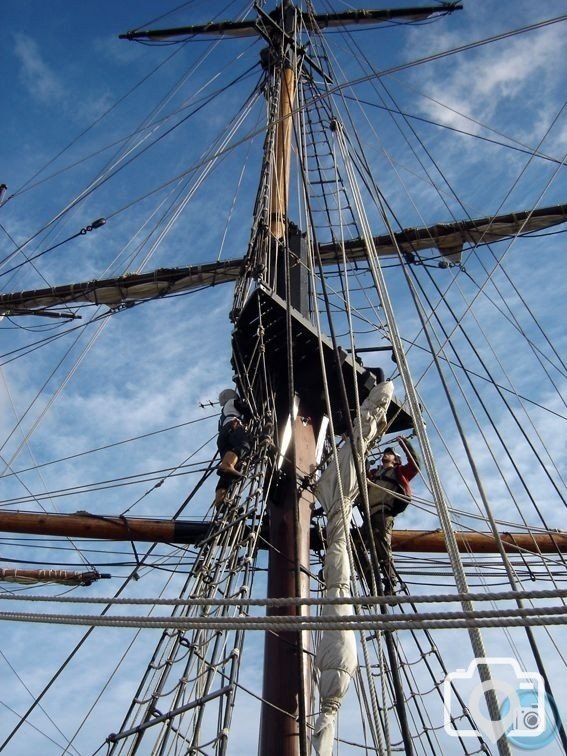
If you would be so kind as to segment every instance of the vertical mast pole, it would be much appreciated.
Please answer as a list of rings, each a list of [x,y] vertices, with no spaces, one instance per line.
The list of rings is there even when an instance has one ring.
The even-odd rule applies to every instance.
[[[283,69],[281,73],[279,108],[274,161],[274,168],[271,179],[270,228],[273,237],[278,240],[283,240],[286,235],[286,221],[288,201],[292,130],[293,122],[292,115],[296,89],[296,73],[289,62]]]
[[[268,598],[307,597],[309,593],[309,537],[313,496],[310,492],[298,489],[298,482],[305,477],[316,460],[316,432],[320,419],[315,417],[299,396],[292,396],[289,390],[289,397],[276,397],[276,404],[281,408],[280,417],[291,424],[292,440],[287,452],[283,480],[272,496],[268,506],[269,532]],[[277,756],[307,756],[310,750],[307,723],[310,712],[310,688],[311,670],[304,651],[303,633],[294,631],[267,631],[265,639],[263,697],[260,730],[259,753]],[[270,229],[272,238],[271,255],[289,256],[288,203],[293,114],[297,85],[293,44],[287,43],[281,61],[278,119],[270,185]],[[291,285],[291,276],[285,274],[284,281],[278,280],[277,288],[289,305],[301,311],[306,295],[306,279],[302,276]],[[287,0],[281,6],[284,30],[288,39],[294,34],[295,7]],[[305,608],[292,606],[268,609],[268,614],[296,615],[305,613]],[[271,270],[289,271],[289,261],[279,265],[272,259]],[[291,368],[289,385],[293,386],[293,372]]]

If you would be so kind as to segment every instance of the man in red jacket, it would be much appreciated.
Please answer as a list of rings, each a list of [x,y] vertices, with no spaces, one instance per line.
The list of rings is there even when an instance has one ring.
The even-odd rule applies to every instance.
[[[374,537],[378,558],[383,576],[385,593],[392,593],[397,582],[392,556],[391,535],[394,525],[394,518],[407,507],[411,499],[410,481],[419,473],[419,459],[410,442],[402,436],[397,439],[407,459],[406,463],[402,465],[402,460],[391,446],[383,450],[381,465],[369,471],[367,484],[370,515],[370,524]]]

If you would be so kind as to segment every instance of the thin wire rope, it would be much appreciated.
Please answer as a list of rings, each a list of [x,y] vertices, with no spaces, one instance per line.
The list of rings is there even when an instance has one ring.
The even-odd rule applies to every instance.
[[[87,188],[72,200],[38,231],[34,234],[2,261],[2,265],[15,254],[22,250],[34,239],[45,230],[53,227],[60,219],[103,184],[132,162],[143,154],[151,147],[185,122],[196,112],[194,111],[187,115],[179,122],[164,132],[147,146],[128,159],[128,156],[134,152],[142,142],[149,138],[150,134],[140,137],[139,141],[109,162],[103,171],[94,179],[90,183]],[[128,207],[173,183],[177,183],[182,178],[195,170],[200,166],[207,166],[208,160],[201,160],[194,169],[190,168],[163,184],[157,190],[153,190],[137,200],[128,204],[121,210],[106,214],[106,220],[111,219]],[[231,85],[227,85],[219,92],[224,93]],[[226,150],[221,150],[216,157],[222,156]],[[214,93],[209,99],[216,97],[219,93]],[[201,110],[203,105],[196,109]],[[234,81],[238,81],[239,77]]]
[[[474,312],[473,311],[472,316],[490,351],[493,356],[495,362],[502,372],[505,378],[510,384],[510,392],[515,398],[519,399],[519,395],[511,376],[491,343],[485,330]],[[525,416],[533,433],[537,438],[541,446],[545,451],[558,479],[566,486],[566,483],[559,468],[547,449],[545,440],[540,433],[530,414],[520,401],[519,405],[521,410]],[[493,377],[491,382],[494,386],[496,382]],[[558,398],[562,399],[561,394],[557,393]],[[541,364],[536,354],[534,355],[539,363]],[[508,409],[512,412],[512,407]]]
[[[341,503],[341,517],[345,528],[346,518],[344,495],[338,462],[338,452],[332,412],[329,411],[329,436],[332,452],[332,464],[334,464],[338,491]],[[314,312],[317,331],[320,362],[323,379],[323,388],[326,406],[329,410],[332,406],[326,369],[323,353],[322,332],[318,308],[314,308]],[[374,722],[381,721],[379,717],[379,709],[374,686],[370,677],[368,677],[368,685]],[[365,637],[361,633],[360,638],[366,669],[369,670],[369,657]],[[350,539],[346,539],[348,564],[352,575],[353,567],[353,558]],[[383,752],[384,744],[380,730],[373,727],[373,732],[377,740],[379,752]],[[310,269],[312,280],[312,288],[314,291],[316,286],[315,271],[315,266],[311,264]],[[386,740],[386,745],[389,753],[389,738],[387,728],[384,733]],[[310,249],[314,249],[315,241],[311,239]],[[308,239],[312,226],[308,223]],[[364,489],[360,494],[365,495]]]
[[[435,162],[428,151],[426,151],[430,159],[433,161],[436,168],[449,188],[451,192],[452,196],[454,196],[457,200],[465,212],[466,216],[470,218],[469,214],[466,212],[466,208],[462,204],[462,203],[452,188],[447,179],[444,175],[439,167]],[[551,347],[553,352],[558,356],[560,362],[563,366],[563,364],[553,345],[551,345],[548,338],[541,328],[541,326],[536,320],[531,310],[529,310],[531,317],[535,321],[538,328],[548,343]],[[553,127],[559,116],[562,111],[562,109],[555,117],[552,122],[542,140],[539,141],[541,145],[549,132]],[[529,340],[528,341],[532,349],[540,349],[535,345]],[[521,334],[523,333],[522,329],[517,324],[516,326]],[[530,161],[536,152],[535,149],[530,156]],[[478,257],[479,261],[483,266],[482,259],[479,255]],[[505,305],[510,309],[507,303],[505,298],[503,298]],[[412,202],[417,212],[419,211],[416,205]],[[414,130],[412,128],[412,133],[414,133],[415,137],[418,138]],[[423,149],[426,149],[424,145],[421,142],[421,140],[417,140],[422,144]],[[445,205],[450,213],[449,207],[445,201]],[[424,165],[420,162],[424,171],[426,170]],[[565,161],[564,159],[559,165],[562,166]],[[383,87],[386,88],[386,85],[381,81]],[[372,129],[374,130],[373,124],[369,124]],[[442,193],[438,190],[439,194],[442,199]],[[486,245],[490,248],[489,249],[493,255],[490,245]],[[432,185],[435,186],[435,183],[431,180]],[[515,317],[513,322],[516,322]],[[504,272],[505,276],[507,274]],[[508,280],[510,280],[509,278],[508,276]],[[348,112],[348,107],[347,110]],[[523,302],[523,297],[522,300]],[[548,359],[550,358],[545,358]]]
[[[67,655],[65,660],[61,664],[55,674],[52,675],[49,681],[36,696],[33,703],[29,706],[27,710],[5,739],[0,745],[0,752],[6,747],[23,724],[26,723],[28,718],[65,669],[81,648],[94,630],[94,626],[91,626],[77,643],[72,651]],[[121,586],[114,595],[119,596],[125,589],[136,573],[135,568],[128,577],[123,582]],[[101,611],[101,617],[110,610],[110,604]],[[154,545],[148,548],[145,556],[149,556],[155,547]]]
[[[331,402],[325,364],[322,353],[322,332],[318,308],[313,308],[318,336],[320,361],[323,378],[324,395],[327,407],[331,407]],[[310,206],[307,193],[307,184],[303,175],[302,194],[306,210],[311,216],[311,222],[307,223],[307,244],[309,249],[313,249],[315,241],[311,239],[312,220],[313,210]],[[341,503],[341,514],[343,521],[343,527],[346,527],[346,516],[344,496],[338,467],[336,471],[339,496]],[[331,413],[329,417],[329,430],[335,467],[337,464],[337,450],[335,440],[335,434]],[[372,682],[369,678],[369,684],[373,713],[373,721],[378,723],[378,708]],[[379,753],[383,753],[383,743],[379,729],[372,728]],[[347,539],[347,556],[350,566],[351,574],[353,574],[353,563],[352,552],[350,548],[350,539]],[[366,666],[368,670],[368,654],[365,637],[362,633],[360,637],[364,656],[367,662]],[[312,281],[312,290],[316,291],[316,282],[314,272],[314,264],[307,267]],[[315,144],[315,138],[312,123],[310,130],[312,143]]]
[[[536,356],[540,354],[544,360],[549,361],[555,369],[560,370],[543,351],[530,339],[528,337],[517,321],[506,302],[506,298],[502,296],[502,300],[507,308],[510,309],[511,317],[506,315],[503,311],[485,291],[484,289],[485,285],[481,286],[475,282],[475,284],[483,294],[491,303],[511,324],[525,339]],[[434,316],[444,300],[449,290],[455,282],[456,279],[449,283],[444,292],[441,294],[437,304],[432,310],[430,318]],[[559,389],[547,369],[543,365],[540,359],[540,363],[548,376],[552,384],[561,397]],[[541,331],[541,327],[538,323],[538,327]],[[481,260],[480,256],[477,255],[478,259]],[[518,236],[521,232],[521,229],[518,233]],[[553,349],[554,353],[557,350]],[[365,169],[369,172],[368,168]],[[482,267],[486,270],[485,266]],[[490,249],[490,245],[487,245]]]
[[[497,425],[493,421],[490,413],[469,376],[466,376],[486,415],[501,443],[503,448],[514,468],[518,477],[537,512],[543,524],[547,527],[544,517],[528,487],[524,477],[519,469],[508,448]],[[511,418],[517,426],[548,479],[562,501],[567,507],[567,503],[557,484],[545,466],[540,454],[527,434],[525,428],[516,415],[508,400],[499,389],[495,386],[497,393],[507,409]],[[462,334],[493,385],[496,383],[493,374],[486,361],[481,355],[451,306],[445,301],[446,307],[457,324],[455,328]],[[447,337],[447,331],[438,317],[438,323],[446,340],[437,338],[438,348],[435,355],[444,354],[446,345],[450,346],[458,362],[462,362],[451,339]],[[449,369],[453,373],[457,386],[459,382],[453,368],[445,361]],[[413,275],[414,287],[417,283],[424,295],[423,288]],[[434,279],[429,278],[439,293],[439,289]],[[425,311],[421,304],[421,315],[423,322]],[[412,296],[417,299],[417,293],[414,288]],[[462,393],[468,405],[468,400],[464,391]],[[469,404],[473,418],[474,414]],[[431,316],[429,316],[430,325],[431,327]]]
[[[217,566],[215,570],[215,575],[218,573],[222,565],[230,555],[229,532],[226,528],[217,532],[212,541],[207,542],[203,542],[201,549],[201,556],[204,557],[201,561],[203,569],[209,569],[207,565],[213,565],[213,550],[222,547],[228,555],[225,559],[219,552],[214,561]],[[201,590],[210,591],[216,591],[220,584],[217,577],[213,577],[213,583],[200,581],[200,577],[197,577],[195,586],[193,587],[192,592]],[[147,682],[142,681],[139,688],[139,692],[136,698],[140,698],[140,693],[144,684],[149,692],[153,683],[148,678]],[[133,709],[135,702],[133,701],[132,705],[124,720],[125,724],[127,722]],[[159,684],[156,681],[153,685],[153,696],[157,690],[159,694],[159,688],[154,687]],[[170,660],[174,658],[174,650],[168,652]],[[186,583],[185,592],[190,590],[190,584]],[[240,529],[242,530],[243,526],[243,522],[241,518]],[[202,574],[195,569],[194,575]],[[150,666],[146,673],[146,677],[151,671]],[[179,510],[181,513],[184,505]],[[200,564],[198,559],[195,564]],[[158,653],[159,647],[154,654]]]
[[[562,21],[567,15],[565,15],[534,24],[472,43],[407,63],[352,80],[343,84],[339,84],[331,88],[317,98],[326,97],[349,86],[353,86],[370,79],[388,75],[417,65],[470,49],[502,39]],[[188,169],[150,192],[111,214],[107,218],[113,217],[122,212],[130,206],[163,188],[189,172],[196,170],[200,163]],[[252,132],[226,150],[234,149],[240,144],[261,132]],[[293,110],[291,115],[296,114]]]
[[[333,463],[336,468],[335,472],[339,496],[341,504],[341,515],[343,522],[343,528],[346,528],[346,515],[344,494],[338,466],[337,447],[336,447],[334,426],[331,412],[329,412],[329,432],[333,454]],[[323,354],[322,339],[322,331],[319,316],[319,311],[315,307],[315,317],[318,337],[320,361],[323,377],[323,388],[327,408],[332,406]],[[380,722],[378,704],[372,679],[368,679],[374,722]],[[360,635],[360,639],[367,670],[369,669],[368,652],[364,635]],[[377,728],[373,728],[378,744],[378,750],[382,751],[384,747],[381,731]],[[353,559],[350,547],[350,539],[346,539],[347,555],[352,575],[353,567]],[[314,224],[309,203],[306,200],[306,208],[310,213],[308,226],[314,237]],[[358,453],[353,447],[353,458],[359,479],[359,472]],[[312,285],[314,292],[316,284],[314,276],[314,265],[311,265]],[[386,744],[389,753],[389,736],[386,722],[385,732]],[[314,249],[316,245],[316,239],[313,237],[310,248]],[[362,486],[361,495],[367,499],[367,493]],[[304,189],[307,188],[308,183],[304,175],[303,180]],[[328,309],[329,298],[324,294],[325,301]],[[359,415],[359,402],[357,398],[357,415]],[[329,312],[327,309],[327,316],[330,324]],[[350,443],[355,443],[353,438]]]
[[[393,114],[398,114],[404,118],[435,126],[445,130],[511,150],[536,157],[549,162],[560,163],[562,159],[551,156],[525,144],[507,134],[494,129],[487,124],[479,121],[464,113],[452,108],[446,104],[429,97],[422,92],[418,92],[422,97],[427,98],[467,120],[493,132],[512,143],[508,143],[496,140],[437,121],[404,111],[397,107],[390,107],[358,97],[345,95],[345,99],[351,100]],[[398,86],[409,86],[404,83],[397,81]]]
[[[540,403],[520,393],[505,386],[501,383],[494,383],[499,389],[507,393],[511,394],[520,401],[537,407],[537,409],[555,416],[560,419],[567,420],[567,415],[563,415],[555,410]],[[465,373],[486,382],[492,383],[489,378],[471,369],[455,362],[442,355],[440,359],[448,364],[461,370]],[[412,341],[409,345],[408,351],[413,348],[427,352],[426,348],[420,345],[416,341]],[[423,375],[419,379],[418,384],[424,378],[425,374],[434,363],[430,362],[428,367],[423,371]]]
[[[493,513],[476,465],[469,447],[465,444],[466,451],[487,517],[488,522],[494,537],[510,584],[513,590],[517,590],[518,583],[511,563],[507,555],[495,521]],[[540,674],[542,675],[548,695],[553,695],[543,661],[530,627],[526,627],[527,637]],[[565,748],[567,746],[567,738],[561,722],[559,722],[560,736]],[[517,596],[515,600],[519,610],[524,607],[523,600]],[[462,442],[465,435],[456,417]],[[562,552],[558,551],[560,557]]]
[[[108,320],[103,320],[99,324],[94,334],[92,335],[75,362],[71,367],[63,378],[61,383],[49,399],[39,415],[26,433],[23,440],[9,458],[4,469],[11,468],[12,464],[33,433],[37,428],[49,409],[53,404],[77,370],[83,360],[108,322]],[[61,358],[42,385],[14,428],[9,432],[0,448],[0,450],[4,449],[7,443],[40,397],[53,377],[69,355],[72,349],[77,345],[82,334],[79,333],[74,341]]]
[[[34,730],[51,743],[52,743],[60,749],[63,749],[65,746],[54,739],[38,726],[32,722],[28,722],[27,725],[33,730]],[[4,707],[17,718],[21,718],[19,712],[3,700],[0,700],[0,705]],[[42,708],[42,713],[47,716],[48,716],[46,712]],[[55,723],[50,720],[53,725]],[[61,735],[65,738],[64,734]]]
[[[557,386],[545,364],[549,363],[563,378],[567,376],[565,364],[543,330],[540,323],[536,319],[534,314],[530,313],[535,323],[547,342],[549,343],[554,354],[558,357],[559,365],[557,365],[529,335],[512,312],[506,296],[495,287],[505,307],[511,313],[507,315],[502,306],[491,297],[486,290],[486,281],[481,286],[467,270],[462,271],[480,292],[485,299],[496,309],[526,342],[536,358],[565,405],[566,403],[563,399]],[[483,269],[487,272],[490,283],[494,285],[494,268],[489,274],[484,265]],[[522,295],[514,285],[514,292],[523,300]],[[477,254],[477,260],[480,261],[481,257]],[[502,272],[503,267],[499,266]],[[486,245],[490,250],[490,245]]]
[[[364,77],[360,77],[344,84],[340,84],[333,87],[325,93],[325,97],[348,86],[352,86],[374,78],[384,76],[398,71],[403,69],[412,67],[428,61],[437,59],[492,42],[546,26],[564,20],[567,15],[561,16],[524,27],[472,43],[417,60],[379,72],[375,72],[372,74]],[[121,211],[118,211],[106,217],[112,217],[127,208],[123,208]],[[188,172],[186,171],[179,175],[178,178]],[[51,222],[54,222],[60,216],[58,216]],[[167,185],[167,181],[163,186]],[[175,181],[175,178],[170,181]]]
[[[455,319],[457,320],[456,317]],[[462,330],[462,325],[461,328]],[[441,300],[440,299],[440,301],[441,301]],[[493,380],[493,382],[494,382],[494,381]]]
[[[390,671],[396,694],[396,708],[405,749],[411,754],[412,750],[411,739],[407,719],[407,715],[403,698],[403,689],[397,667],[397,651],[394,637],[387,633],[385,637],[390,663]],[[349,183],[363,236],[367,237],[369,233],[368,222],[361,199],[351,165],[350,165],[341,126],[337,123],[335,129],[337,141]],[[374,257],[372,261],[376,266],[374,278],[376,289],[384,310],[386,321],[392,330],[393,324],[392,312],[387,297],[387,293],[379,266],[378,255],[373,247]],[[371,534],[371,544],[373,548],[373,556],[375,568],[379,568],[375,546],[372,542],[372,532]],[[366,509],[367,521],[370,524],[370,513],[367,498],[362,497]],[[387,610],[385,606],[380,609],[385,616]],[[361,477],[357,466],[357,477]],[[407,382],[405,382],[406,392],[408,392]]]
[[[536,325],[538,329],[555,355],[559,360],[564,369],[567,369],[563,361],[536,319],[533,313],[505,270],[502,268],[504,274],[523,305]],[[453,189],[445,174],[441,170],[441,169],[414,129],[408,124],[414,137],[420,145],[441,176],[443,180],[448,187],[452,195],[458,202],[461,207],[465,212],[466,216],[470,219],[470,215],[466,211],[466,209]],[[538,147],[541,145],[553,127],[557,122],[565,106],[563,106],[559,112],[552,120],[546,132],[540,141]],[[401,110],[395,101],[386,84],[380,80],[379,82],[386,92],[396,107],[397,111],[401,113]],[[530,153],[530,163],[537,151],[537,147]],[[412,145],[406,138],[406,143],[412,150],[417,158],[417,154],[413,149]],[[506,298],[502,297],[503,302],[508,308],[512,314],[511,309],[507,302]],[[448,211],[452,214],[448,204],[443,200]],[[424,171],[427,173],[425,166],[421,161],[419,161]],[[564,163],[565,159],[561,161],[557,161],[560,166]],[[491,253],[495,258],[490,245],[487,245]],[[365,57],[366,63],[372,68],[367,58]],[[442,193],[438,194],[443,199]],[[482,263],[480,256],[478,260]],[[515,317],[513,321],[517,322]],[[396,125],[398,125],[397,121],[395,120]]]
[[[110,675],[95,697],[90,707],[77,727],[69,742],[70,746],[77,737],[94,711],[98,703],[116,675],[132,649],[141,632],[141,629],[136,632],[128,645],[115,665]],[[163,594],[169,583],[173,578],[173,571],[168,580],[159,593]]]
[[[3,371],[2,372],[2,378],[4,382],[6,392],[8,396],[12,409],[15,415],[15,406],[10,388]],[[68,542],[72,545],[78,557],[82,561],[84,565],[88,565],[89,563],[72,539],[68,538]],[[23,481],[21,477],[21,473],[17,473],[17,478],[20,483],[24,484],[26,489],[30,495],[32,500],[39,504],[39,500],[37,496],[33,494],[31,490]],[[44,488],[46,488],[46,480],[40,472],[39,476]],[[35,461],[33,450],[28,447],[28,452],[33,460]],[[0,455],[0,459],[4,462],[4,458]]]
[[[202,101],[195,97],[190,102],[183,105],[164,116],[160,119],[154,119],[151,124],[145,126],[141,126],[137,129],[116,140],[108,143],[94,152],[90,153],[85,156],[49,175],[37,183],[30,186],[26,191],[33,189],[42,184],[53,179],[62,174],[86,162],[108,150],[132,139],[147,130],[163,125],[174,117],[188,108],[192,102],[193,105]],[[220,94],[224,93],[225,89],[224,87],[201,99],[206,102]],[[245,79],[251,75],[251,71],[241,78]],[[15,246],[19,245],[10,237]],[[11,196],[19,196],[19,193]]]
[[[546,529],[549,529],[544,517],[528,487],[525,479],[510,453],[497,424],[493,421],[492,416],[474,384],[467,375],[471,387],[485,413],[486,417],[515,470],[519,480],[522,484],[527,494],[539,515],[542,523]],[[487,436],[481,423],[477,418],[465,390],[460,384],[453,368],[449,365],[457,386],[460,388],[461,394],[479,431],[494,462],[504,484],[508,490],[519,514],[523,519],[523,515],[513,494],[509,484],[506,478],[503,474],[492,446],[488,443]],[[460,360],[459,356],[451,342],[449,343],[458,360]],[[531,445],[534,453],[542,465],[544,463]],[[512,415],[512,409],[507,403],[506,405]],[[446,332],[441,323],[440,325],[445,336]],[[437,342],[440,343],[442,339],[437,338]],[[443,351],[439,351],[439,355],[443,355]],[[447,358],[445,361],[448,364]]]
[[[454,467],[461,479],[462,484],[466,487],[470,495],[471,499],[475,504],[478,514],[475,514],[465,510],[460,510],[453,506],[449,508],[455,523],[461,527],[465,527],[468,531],[480,533],[486,532],[461,523],[459,518],[464,517],[468,519],[477,519],[486,522],[486,517],[482,512],[478,504],[470,486],[454,456],[449,444],[445,441],[439,428],[435,422],[434,418],[430,417],[429,421],[433,423],[436,431],[444,446],[446,452],[451,460],[453,461]],[[543,528],[528,524],[520,508],[516,504],[516,508],[522,520],[522,523],[514,523],[500,519],[495,519],[496,524],[506,527],[512,526],[516,528],[520,528],[531,534],[535,532],[552,534],[555,529]],[[549,558],[545,557],[540,550],[536,540],[534,538],[534,544],[537,550],[538,555],[542,558],[551,579],[554,580],[548,565]],[[414,496],[413,501],[416,506],[427,507],[434,506],[424,499],[418,499]]]
[[[179,47],[170,54],[167,58],[162,61],[125,93],[121,96],[106,110],[99,116],[86,128],[75,137],[63,148],[50,159],[6,199],[7,201],[31,189],[52,177],[49,176],[34,184],[33,181],[37,177],[64,154],[92,129],[103,120],[115,109],[141,86],[144,82],[148,80],[162,67],[171,61],[171,59],[180,53],[183,48]]]
[[[47,491],[40,494],[29,492],[29,496],[23,496],[0,500],[0,506],[5,507],[12,505],[19,505],[30,502],[39,503],[47,499],[63,498],[68,496],[86,494],[102,490],[110,490],[126,486],[159,481],[156,485],[152,486],[152,490],[161,486],[168,477],[177,477],[199,473],[207,469],[207,463],[200,461],[187,465],[185,461],[169,468],[127,476],[73,486],[63,489]],[[216,436],[211,436],[203,446],[209,443]],[[190,467],[194,469],[182,469],[182,468]],[[185,459],[190,459],[192,455]]]
[[[529,529],[533,529],[533,526],[528,526],[522,512],[516,504],[516,507],[523,521],[525,527]],[[447,358],[442,355],[442,353],[438,355],[445,358],[444,359],[445,362],[452,367],[455,366],[460,367],[457,365]],[[445,442],[445,448],[451,457],[453,456],[447,444]],[[497,426],[492,422],[493,427],[499,436],[500,437]],[[468,487],[468,484],[462,475],[463,484]],[[435,424],[435,419],[430,416],[430,421]],[[549,527],[545,525],[544,521],[545,530],[549,531]],[[442,435],[437,427],[437,431],[440,437]],[[491,417],[489,412],[488,416],[492,423]],[[491,453],[494,459],[494,454],[491,449]],[[520,477],[522,479],[521,473],[517,472]],[[507,485],[507,481],[503,478],[505,484]],[[455,464],[456,469],[458,470],[458,465]],[[474,384],[470,383],[473,387],[474,390]],[[530,497],[533,502],[533,498],[531,495]],[[506,448],[505,444],[503,448]],[[464,511],[463,514],[467,514]],[[466,394],[465,399],[466,401]],[[462,365],[459,366],[462,367]],[[478,427],[478,421],[477,424]],[[482,428],[481,431],[482,433]],[[470,488],[469,491],[470,493]]]
[[[348,328],[351,342],[351,354],[355,355],[355,347],[351,313],[348,273],[344,241],[343,228],[341,223],[340,230],[340,246],[342,253],[342,266],[345,273],[343,290],[345,294],[345,308],[347,315]],[[380,670],[382,705],[386,707],[386,682],[388,678],[383,643],[383,634],[378,632],[377,636],[378,646],[377,654]],[[388,718],[381,719],[374,706],[374,698],[373,694],[374,686],[370,684],[371,701],[373,705],[374,720],[382,723],[387,752],[388,756],[391,754],[391,739]],[[361,494],[368,525],[368,536],[371,542],[371,548],[374,552],[375,562],[377,561],[377,551],[374,532],[370,525],[368,494],[367,490],[364,486]],[[363,439],[360,411],[360,400],[356,376],[354,376],[355,404],[357,408],[356,418],[357,422],[358,438]],[[369,656],[365,636],[361,633],[360,637],[364,654],[365,664],[368,668]],[[347,538],[347,550],[352,571],[354,566],[351,548],[351,539]],[[377,588],[374,570],[371,570],[371,590],[376,596]],[[339,217],[342,218],[340,199],[341,195],[337,187],[338,207]],[[364,458],[366,450],[362,448],[355,450],[361,460]],[[379,748],[383,747],[380,731],[377,727]],[[337,183],[340,177],[336,176]],[[336,155],[334,161],[336,166]]]
[[[451,528],[448,511],[440,481],[438,477],[432,450],[424,426],[417,419],[421,417],[419,400],[413,384],[397,328],[394,314],[379,265],[379,260],[370,230],[363,225],[365,240],[374,281],[378,289],[390,331],[394,352],[408,398],[411,411],[414,418],[416,431],[425,460],[426,466],[433,489],[438,510],[459,592],[467,592],[467,582],[455,537]],[[483,641],[479,627],[470,627],[469,632],[472,648],[477,658],[486,658]],[[488,685],[485,691],[485,699],[492,719],[497,721],[499,708],[494,688]],[[485,665],[479,665],[479,673],[483,682],[491,683],[490,669]],[[501,756],[510,756],[510,749],[505,739],[499,738],[498,747]],[[472,610],[472,606],[464,602],[462,607],[468,611]],[[351,177],[351,185],[353,189],[355,185],[354,176]],[[341,150],[346,156],[347,150],[345,144]],[[342,137],[342,133],[338,131],[337,136]]]
[[[0,653],[3,659],[28,695],[33,699],[33,695],[31,688],[27,685],[25,681],[12,664],[4,652],[0,648]],[[60,728],[55,720],[43,706],[39,706],[40,711],[68,745],[71,745],[71,741]],[[38,727],[32,723],[28,723],[29,726],[35,729],[51,742],[60,748],[64,748]],[[18,716],[17,712],[2,701],[1,703],[10,711]],[[80,752],[76,749],[73,750],[80,756]]]
[[[228,532],[225,527],[224,530],[226,536],[228,533]],[[206,546],[206,544],[204,541],[204,546]],[[259,484],[259,485],[261,489],[261,484]],[[241,526],[242,528],[242,524],[241,522]],[[209,562],[210,564],[210,559]],[[218,559],[217,562],[218,564]],[[180,688],[179,691],[180,693]],[[259,488],[258,490],[260,490]],[[259,523],[259,520],[258,521]]]
[[[494,271],[502,265],[502,261],[509,252],[516,241],[520,236],[522,232],[522,228],[528,223],[529,215],[524,221],[521,228],[517,232],[511,240],[504,252],[496,262],[493,268],[487,274],[486,280],[482,286],[479,286],[479,290],[469,303],[466,311],[462,314],[461,318],[465,316],[469,309],[471,309],[478,297],[484,289],[488,282],[492,283],[492,278]],[[561,164],[547,182],[544,188],[540,193],[534,204],[536,208],[541,198],[558,175],[558,171],[567,161],[567,153]],[[446,338],[451,339],[454,333],[459,328],[458,323]],[[513,187],[508,191],[507,196],[512,192]],[[525,166],[522,173],[526,170],[527,166]],[[520,177],[514,183],[516,184]],[[501,203],[500,208],[503,207]]]
[[[98,452],[136,441],[146,439],[159,434],[180,429],[198,423],[207,421],[217,417],[216,413],[213,415],[209,415],[180,423],[154,431],[152,431],[125,439],[63,457],[45,462],[4,474],[0,477],[3,479],[17,474],[21,474],[25,472],[36,471],[44,467],[57,464]]]
[[[486,123],[475,118],[470,114],[465,113],[430,95],[415,87],[410,82],[398,80],[398,85],[412,92],[416,93],[421,97],[431,102],[469,122],[508,140],[517,145],[525,149],[527,154],[533,155],[557,163],[561,160],[546,154],[539,151],[539,144],[538,148],[523,142],[508,134],[500,131]],[[476,136],[473,133],[469,136]]]

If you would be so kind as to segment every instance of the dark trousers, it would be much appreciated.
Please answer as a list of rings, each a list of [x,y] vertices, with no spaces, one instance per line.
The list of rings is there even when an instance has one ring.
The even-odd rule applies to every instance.
[[[394,525],[394,516],[390,514],[388,509],[382,508],[371,514],[370,531],[366,521],[360,529],[353,529],[353,537],[355,546],[359,551],[361,564],[365,579],[370,589],[372,584],[371,577],[372,572],[371,543],[371,534],[372,533],[375,545],[382,578],[387,592],[396,584],[397,580],[393,562],[391,543],[391,536]]]
[[[371,526],[374,537],[379,563],[384,580],[392,586],[396,581],[396,576],[393,563],[391,543],[391,536],[394,525],[394,516],[390,514],[388,508],[382,507],[375,512],[371,514]]]

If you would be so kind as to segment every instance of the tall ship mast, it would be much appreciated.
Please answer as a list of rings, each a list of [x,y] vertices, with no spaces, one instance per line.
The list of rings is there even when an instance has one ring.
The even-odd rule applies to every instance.
[[[565,63],[554,55],[565,20],[548,3],[518,20],[497,15],[484,26],[468,4],[448,2],[382,9],[328,8],[285,0],[279,4],[230,4],[225,10],[178,7],[105,43],[131,72],[112,105],[100,101],[97,115],[26,174],[2,184],[4,387],[1,607],[8,642],[2,655],[8,684],[0,749],[8,754],[251,754],[295,756],[367,753],[512,753],[515,747],[567,754],[564,692],[565,558],[563,446],[565,369],[558,323],[565,287],[556,272],[567,217],[560,135],[565,111],[550,104],[565,81]],[[13,32],[24,90],[39,100],[66,100],[34,38]],[[227,480],[218,423],[228,386],[239,398],[248,444]],[[548,72],[545,110],[513,90],[528,49]],[[498,112],[522,101],[523,132]],[[385,554],[377,513],[390,519],[391,555]],[[445,92],[415,71],[446,78]]]

